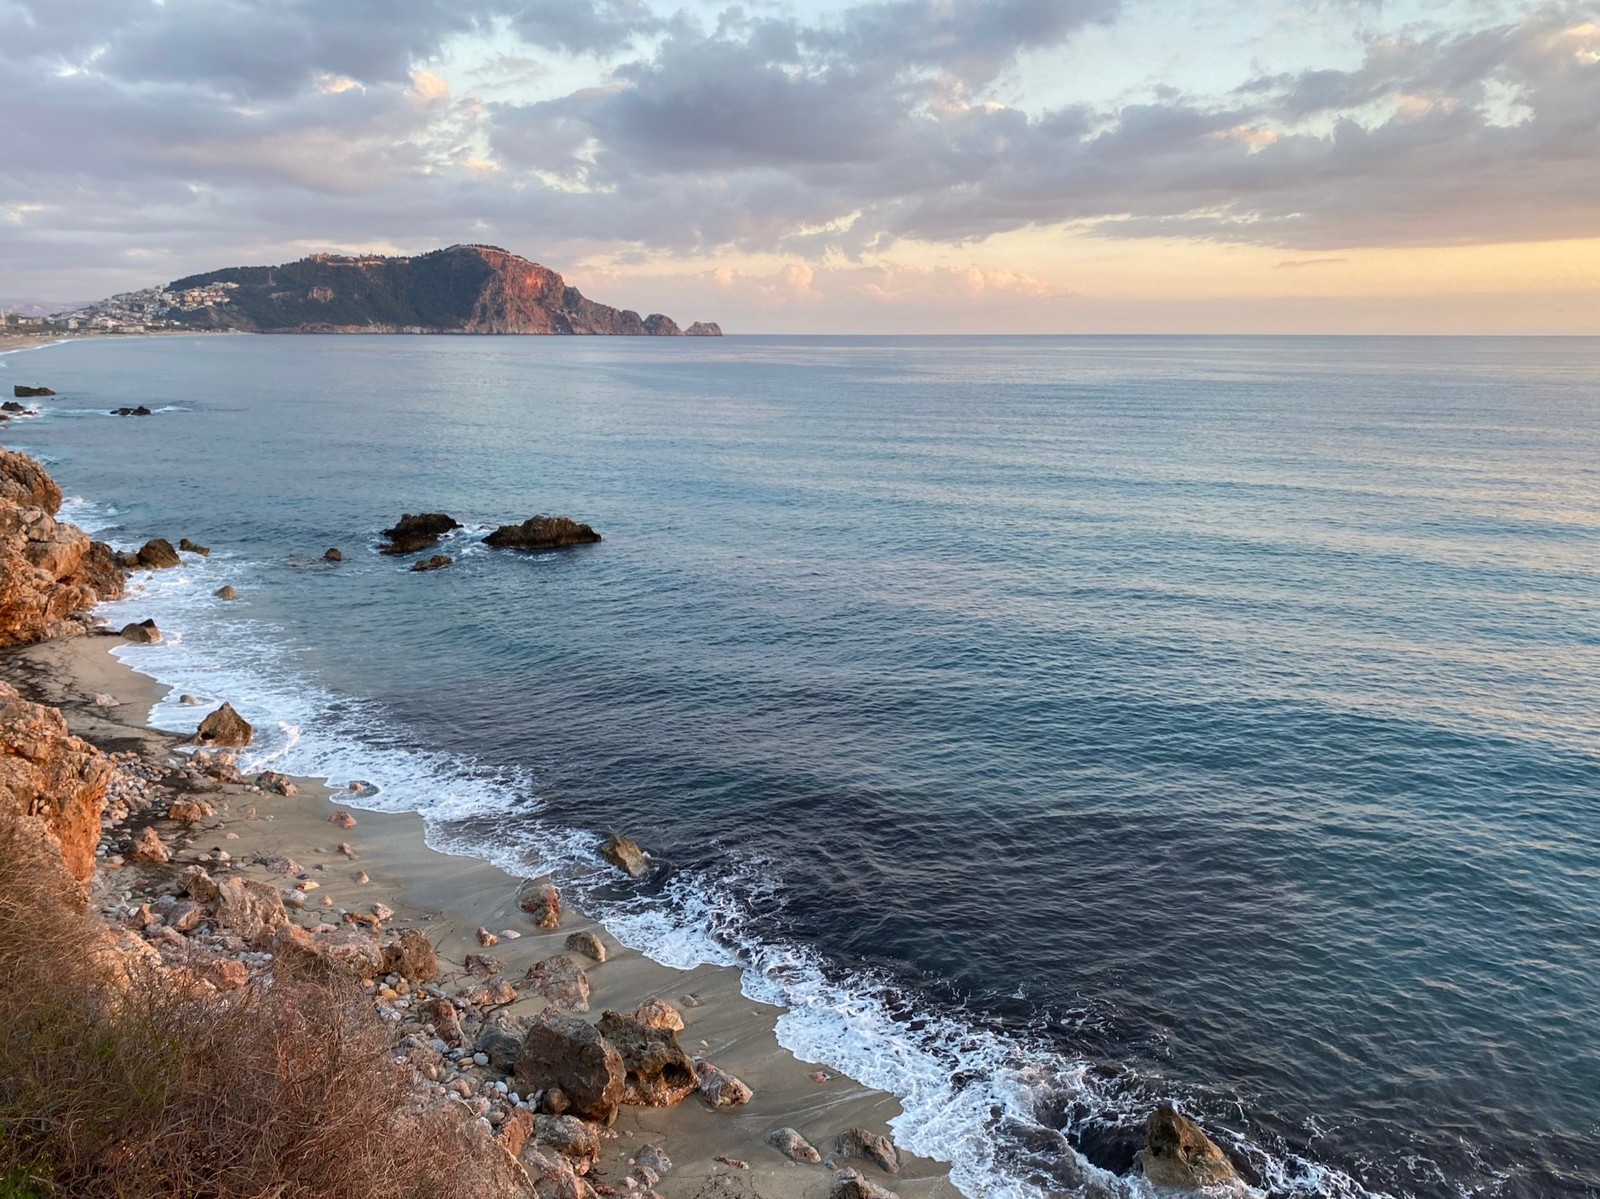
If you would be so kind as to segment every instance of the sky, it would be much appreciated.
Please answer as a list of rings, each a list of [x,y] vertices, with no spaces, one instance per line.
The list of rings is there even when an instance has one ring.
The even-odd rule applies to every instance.
[[[811,0],[733,4],[653,0],[0,0],[0,296],[83,301],[225,266],[279,263],[319,251],[413,253],[465,241],[498,245],[550,266],[602,303],[721,323],[731,332],[1600,333],[1600,4],[1392,0]]]

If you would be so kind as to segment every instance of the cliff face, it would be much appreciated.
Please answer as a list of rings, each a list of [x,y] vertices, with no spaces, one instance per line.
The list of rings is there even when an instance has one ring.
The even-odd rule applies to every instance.
[[[61,501],[60,490],[34,459],[0,448],[0,646],[22,644],[83,632],[83,616],[96,602],[121,595],[124,581],[108,546],[93,541],[76,526],[54,520]]]
[[[47,860],[57,856],[78,884],[87,884],[92,875],[106,790],[112,774],[111,762],[100,750],[69,734],[60,710],[24,701],[12,687],[0,682],[0,824],[18,830],[37,845]]]
[[[176,292],[222,285],[228,302],[171,315],[196,326],[262,332],[396,332],[506,334],[681,335],[684,331],[669,317],[617,309],[589,300],[552,270],[493,246],[460,245],[413,257],[317,255],[277,267],[233,268],[174,281],[167,289]],[[715,323],[695,322],[694,335],[721,335]]]

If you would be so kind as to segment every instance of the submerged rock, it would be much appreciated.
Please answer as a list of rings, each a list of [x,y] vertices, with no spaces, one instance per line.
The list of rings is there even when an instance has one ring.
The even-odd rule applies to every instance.
[[[413,572],[425,572],[438,570],[453,564],[453,559],[446,555],[438,554],[426,559],[415,562],[409,569]]]
[[[238,598],[238,593],[234,587],[230,585],[224,585],[213,593],[215,597],[227,601]]]
[[[147,416],[153,414],[151,409],[144,405],[140,405],[132,407],[121,407],[116,409],[110,410],[110,414],[121,416]]]
[[[601,857],[614,866],[635,878],[644,877],[649,871],[646,856],[638,844],[631,838],[621,835],[613,835],[600,848],[599,852]]]
[[[520,524],[500,526],[482,540],[485,545],[501,548],[548,549],[576,544],[597,543],[603,539],[590,525],[577,522],[568,517],[535,515]]]
[[[253,733],[253,727],[233,709],[230,703],[224,702],[220,707],[205,717],[198,728],[195,740],[203,744],[218,746],[244,746],[250,743]]]
[[[1136,1157],[1137,1165],[1145,1177],[1157,1185],[1195,1189],[1238,1179],[1237,1171],[1224,1153],[1195,1122],[1182,1115],[1170,1103],[1162,1102],[1152,1113],[1147,1121],[1145,1147]]]
[[[393,555],[412,553],[432,545],[445,533],[462,526],[449,515],[441,513],[426,513],[414,515],[406,512],[395,525],[382,531],[389,541],[379,547],[381,553]]]
[[[593,1025],[581,1019],[545,1013],[528,1027],[516,1065],[515,1076],[523,1085],[524,1094],[536,1089],[560,1088],[567,1097],[573,1111],[586,1118],[609,1124],[614,1120],[625,1089],[626,1071],[621,1057]]]

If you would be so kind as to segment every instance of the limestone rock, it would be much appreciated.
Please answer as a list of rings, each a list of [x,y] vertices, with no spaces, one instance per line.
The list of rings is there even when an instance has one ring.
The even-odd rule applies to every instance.
[[[1230,1181],[1238,1177],[1236,1169],[1222,1151],[1195,1122],[1182,1115],[1169,1103],[1163,1102],[1153,1111],[1146,1124],[1146,1145],[1136,1156],[1137,1166],[1147,1179],[1159,1186],[1195,1189]]]
[[[582,1012],[589,1010],[590,985],[586,974],[571,955],[559,954],[529,967],[524,980],[536,994],[543,996],[554,1006]]]
[[[899,1172],[898,1152],[890,1139],[861,1128],[852,1128],[836,1137],[834,1148],[837,1155],[864,1159],[873,1162],[886,1173],[894,1174]]]
[[[146,826],[137,833],[127,855],[129,861],[151,863],[163,863],[170,860],[169,852],[153,828]]]
[[[603,539],[590,525],[577,522],[568,517],[535,515],[520,524],[502,525],[483,539],[483,544],[499,548],[544,549],[557,548],[575,544],[598,543]]]
[[[659,1176],[664,1175],[673,1169],[673,1163],[665,1151],[658,1146],[651,1144],[647,1144],[639,1150],[635,1157],[635,1165],[640,1168],[651,1170]]]
[[[549,883],[530,882],[523,883],[519,889],[517,898],[520,909],[532,916],[537,927],[544,929],[554,929],[558,926],[561,907],[559,892],[555,886]]]
[[[697,1069],[697,1085],[701,1093],[714,1108],[724,1108],[741,1105],[748,1102],[753,1096],[751,1089],[739,1079],[708,1062],[699,1062]]]
[[[784,1127],[774,1131],[768,1135],[767,1142],[792,1160],[803,1163],[817,1163],[821,1161],[821,1153],[796,1130],[790,1127]]]
[[[581,1119],[568,1115],[536,1115],[534,1122],[534,1133],[537,1144],[548,1146],[571,1160],[578,1173],[587,1174],[600,1153],[600,1139],[595,1128]]]
[[[253,727],[239,715],[228,702],[224,702],[220,707],[205,717],[199,726],[195,739],[199,743],[215,746],[244,746],[250,743],[253,733]]]
[[[202,800],[190,799],[178,799],[170,803],[167,812],[168,818],[180,823],[195,824],[213,818],[216,814],[215,809],[211,804]]]
[[[287,797],[293,797],[296,793],[296,788],[287,775],[278,772],[267,771],[257,775],[254,780],[254,785],[264,791],[278,794]]]
[[[676,1104],[696,1089],[697,1081],[694,1062],[683,1049],[672,1029],[649,1025],[635,1017],[608,1010],[602,1014],[597,1026],[601,1034],[620,1054],[626,1071],[623,1102],[636,1105],[669,1106]]]
[[[835,1174],[828,1193],[828,1199],[899,1199],[896,1194],[881,1187],[867,1179],[857,1171],[852,1169],[844,1169]]]
[[[248,943],[255,945],[265,944],[276,930],[289,922],[277,888],[264,883],[234,876],[215,884],[214,917],[218,924],[235,932]]]
[[[13,395],[17,398],[34,398],[55,396],[56,392],[47,387],[16,384],[13,387]]]
[[[686,336],[719,337],[723,336],[723,332],[718,322],[710,322],[694,321],[684,332]]]
[[[389,541],[379,547],[381,553],[395,555],[412,553],[432,545],[445,533],[462,526],[451,517],[442,513],[426,513],[414,515],[406,512],[395,525],[382,531]]]
[[[194,553],[201,556],[209,556],[210,550],[209,548],[194,542],[188,538],[181,538],[178,548],[182,551]]]
[[[633,877],[638,878],[645,876],[649,871],[646,855],[637,843],[629,837],[622,835],[612,835],[600,848],[600,855],[609,863]]]
[[[454,1003],[443,997],[436,997],[425,1004],[422,1010],[425,1017],[433,1022],[439,1038],[452,1047],[460,1047],[464,1041],[464,1034],[460,1021],[460,1015]]]
[[[110,760],[97,749],[69,733],[61,711],[25,701],[13,688],[0,682],[0,820],[20,828],[61,863],[66,873],[80,885],[92,878],[106,791],[114,771]]]
[[[130,623],[122,628],[121,633],[122,638],[136,643],[149,644],[159,643],[161,639],[161,634],[153,619],[148,619],[142,622]]]
[[[164,539],[154,538],[146,542],[137,553],[137,560],[140,567],[148,569],[163,569],[181,565],[181,559],[172,545]]]
[[[632,1018],[650,1027],[664,1029],[676,1032],[684,1030],[685,1024],[680,1013],[671,1004],[657,996],[652,996],[631,1013]]]
[[[395,940],[383,948],[382,972],[396,974],[413,982],[429,982],[438,976],[439,970],[434,947],[425,934],[416,929],[403,929]]]
[[[597,934],[589,929],[569,934],[565,942],[565,949],[589,958],[598,964],[606,962],[607,952],[603,943]]]
[[[517,1060],[515,1075],[526,1093],[533,1089],[558,1087],[566,1094],[578,1116],[608,1124],[613,1121],[625,1090],[626,1071],[621,1056],[592,1025],[581,1019],[546,1012],[530,1025]]]

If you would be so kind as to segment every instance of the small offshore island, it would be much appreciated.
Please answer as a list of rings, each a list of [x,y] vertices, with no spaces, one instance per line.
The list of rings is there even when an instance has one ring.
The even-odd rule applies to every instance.
[[[718,323],[697,321],[684,329],[664,313],[641,314],[591,301],[554,271],[498,247],[460,244],[414,256],[316,254],[279,266],[233,267],[182,278],[163,286],[120,295],[8,331],[39,334],[93,332],[229,331],[263,333],[371,333],[660,336],[722,336]]]

